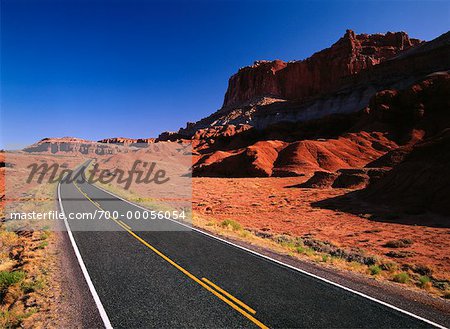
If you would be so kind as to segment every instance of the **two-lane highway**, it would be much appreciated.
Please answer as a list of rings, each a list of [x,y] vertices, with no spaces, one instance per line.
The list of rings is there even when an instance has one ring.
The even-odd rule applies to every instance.
[[[186,327],[219,328],[253,327],[292,328],[414,328],[434,327],[431,323],[404,313],[314,277],[281,265],[171,221],[154,221],[154,230],[141,231],[135,220],[104,220],[89,230],[89,223],[68,220],[74,240],[103,307],[112,326],[116,328],[173,328]],[[83,181],[82,183],[61,183],[58,193],[64,213],[92,213],[99,210],[127,212],[144,210]]]

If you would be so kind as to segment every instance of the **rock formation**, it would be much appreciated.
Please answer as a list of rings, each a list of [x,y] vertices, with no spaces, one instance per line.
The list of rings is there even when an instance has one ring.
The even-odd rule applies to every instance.
[[[240,131],[235,128],[216,127],[197,131],[194,147],[200,152],[198,160],[194,165],[193,175],[202,176],[234,177],[251,176],[284,176],[311,175],[317,171],[337,172],[339,177],[329,185],[335,187],[361,187],[381,177],[384,170],[364,170],[360,168],[389,168],[401,162],[412,149],[413,145],[440,132],[450,126],[450,74],[446,72],[438,72],[401,90],[393,89],[380,91],[371,98],[368,107],[356,113],[329,117],[302,123],[270,126],[261,130],[245,128]],[[358,168],[358,173],[343,170]],[[330,180],[329,175],[322,175],[326,180]],[[313,185],[327,185],[319,182]],[[226,136],[220,133],[227,131]],[[317,176],[311,183],[317,181]]]
[[[49,153],[53,154],[60,153],[78,153],[86,155],[101,155],[114,154],[126,150],[117,145],[100,143],[72,137],[64,137],[62,138],[45,138],[34,144],[23,149],[23,151],[30,153]]]
[[[356,112],[367,106],[370,99],[376,92],[386,89],[401,89],[433,72],[449,70],[450,66],[450,32],[428,42],[424,42],[411,38],[404,32],[368,35],[364,34],[357,35],[352,31],[347,31],[345,35],[332,46],[313,55],[309,58],[301,61],[284,62],[279,60],[271,61],[257,61],[254,65],[240,69],[230,80],[222,108],[209,116],[195,123],[190,123],[177,133],[184,138],[191,138],[197,130],[214,126],[246,124],[261,129],[278,122],[290,122],[307,121],[324,117],[331,114],[348,113]]]
[[[370,185],[364,190],[360,191],[361,198],[371,202],[375,202],[392,205],[398,208],[402,207],[408,210],[409,213],[423,213],[427,211],[431,211],[445,215],[450,215],[450,129],[445,129],[442,133],[428,139],[415,145],[409,154],[405,156],[404,160],[396,166],[381,179]],[[450,219],[444,225],[448,227],[450,224]]]
[[[270,61],[257,61],[254,65],[240,69],[237,73],[230,78],[228,87],[225,97],[223,107],[235,106],[258,97],[269,95],[288,100],[300,100],[331,91],[341,84],[343,78],[360,72],[393,57],[402,51],[418,45],[420,41],[409,37],[406,33],[402,32],[369,35],[365,34],[356,35],[353,31],[347,30],[344,36],[329,48],[323,50],[304,60],[299,61],[285,62],[280,60]]]
[[[25,150],[35,152],[80,152],[84,154],[113,154],[125,146],[136,146],[141,143],[159,148],[157,142],[190,140],[193,158],[192,175],[197,176],[230,177],[307,176],[309,179],[299,188],[358,188],[362,199],[410,205],[450,215],[448,194],[450,160],[449,156],[450,100],[450,32],[428,42],[413,39],[403,32],[370,35],[348,32],[333,45],[302,61],[284,62],[279,60],[255,62],[253,66],[242,68],[230,80],[222,108],[209,116],[176,132],[164,132],[155,140],[118,138],[101,140],[97,143],[72,138],[56,139],[45,139]]]
[[[155,143],[155,138],[144,138],[136,139],[121,137],[116,137],[114,138],[108,138],[97,141],[100,143],[113,144],[128,146],[144,147],[151,143]]]

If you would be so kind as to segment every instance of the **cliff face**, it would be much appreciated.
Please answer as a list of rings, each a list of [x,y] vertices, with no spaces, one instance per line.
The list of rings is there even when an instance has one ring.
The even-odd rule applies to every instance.
[[[137,139],[126,138],[122,137],[116,137],[112,138],[108,138],[97,141],[100,143],[113,144],[127,145],[138,142],[137,141]]]
[[[319,119],[329,115],[354,113],[368,106],[369,101],[376,92],[387,89],[402,89],[434,72],[450,70],[450,31],[429,42],[424,42],[410,38],[403,32],[370,35],[364,34],[357,35],[351,31],[347,31],[345,35],[331,47],[317,53],[305,60],[292,62],[274,61],[256,62],[254,66],[242,68],[230,80],[223,107],[209,116],[194,123],[190,123],[178,132],[179,138],[191,138],[198,130],[218,126],[248,124],[260,130],[280,122],[304,122]]]
[[[112,138],[108,138],[97,141],[100,143],[113,144],[115,144],[127,146],[137,146],[141,143],[144,147],[147,144],[153,143],[155,140],[155,138],[142,138],[136,139],[121,137],[116,137]]]
[[[22,150],[28,153],[34,153],[32,152],[43,153],[61,153],[59,152],[68,153],[95,154],[98,154],[93,146],[93,142],[77,138],[69,137],[65,137],[61,138],[45,138],[36,143],[25,148]]]
[[[378,167],[383,166],[392,168],[385,177],[369,185],[367,189],[361,191],[360,196],[367,201],[382,203],[404,208],[410,211],[419,213],[428,210],[448,216],[450,215],[450,99],[450,73],[439,73],[431,76],[425,80],[401,91],[389,90],[379,93],[371,99],[368,117],[363,123],[383,121],[390,127],[392,137],[401,142],[409,141],[409,144],[390,151],[386,155],[367,165],[367,167]],[[448,220],[445,225],[450,225]]]
[[[347,30],[344,36],[329,48],[316,53],[306,60],[290,62],[286,63],[280,60],[255,62],[253,66],[243,68],[230,78],[223,106],[225,108],[238,105],[255,98],[268,95],[290,100],[300,100],[333,90],[341,82],[343,77],[356,74],[385,60],[393,57],[401,51],[408,49],[419,44],[419,40],[410,38],[406,33],[402,32],[369,35],[365,34],[356,35],[353,31]]]
[[[23,149],[24,152],[31,153],[47,153],[51,154],[68,153],[73,154],[96,155],[106,155],[119,153],[127,150],[118,145],[101,143],[72,137],[65,137],[61,138],[45,138],[34,144]]]
[[[371,99],[368,107],[356,113],[334,115],[312,121],[293,123],[281,123],[258,130],[242,126],[199,130],[192,140],[194,149],[199,152],[199,157],[193,168],[193,176],[234,177],[312,175],[315,171],[338,172],[332,179],[340,177],[336,187],[343,187],[343,180],[350,183],[356,179],[364,179],[360,183],[366,183],[384,170],[399,163],[396,158],[407,156],[415,144],[439,134],[450,126],[449,98],[450,92],[450,72],[441,72],[430,75],[423,80],[400,90],[390,89],[378,92]],[[330,175],[320,178],[330,180]],[[358,168],[357,172],[347,171]],[[404,189],[410,185],[403,184]],[[316,185],[318,177],[314,177]]]

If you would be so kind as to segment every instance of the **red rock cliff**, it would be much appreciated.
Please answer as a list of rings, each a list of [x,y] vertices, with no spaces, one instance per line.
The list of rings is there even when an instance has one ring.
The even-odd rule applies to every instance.
[[[344,36],[329,48],[316,53],[309,58],[300,61],[286,62],[280,60],[270,61],[258,61],[252,66],[242,68],[234,75],[230,79],[223,106],[224,108],[234,106],[261,96],[274,96],[290,100],[301,100],[336,89],[343,78],[360,72],[385,60],[393,57],[399,53],[422,42],[411,38],[404,32],[368,35],[364,34],[357,35],[348,29]]]
[[[152,143],[156,140],[153,138],[144,138],[136,139],[121,137],[116,137],[112,138],[108,138],[97,141],[100,143],[112,144],[116,144],[128,146],[132,146],[135,144],[147,144]]]

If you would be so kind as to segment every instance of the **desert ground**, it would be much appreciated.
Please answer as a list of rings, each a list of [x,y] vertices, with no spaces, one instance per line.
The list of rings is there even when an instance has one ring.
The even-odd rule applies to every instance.
[[[311,205],[315,202],[343,195],[352,190],[346,189],[314,189],[291,187],[306,181],[307,177],[290,177],[286,178],[193,178],[193,212],[217,225],[227,220],[236,221],[245,229],[261,237],[272,239],[287,236],[294,238],[300,237],[318,240],[345,249],[358,251],[365,255],[372,255],[386,262],[398,263],[401,269],[418,268],[429,269],[429,273],[438,280],[446,281],[450,279],[450,259],[448,252],[450,245],[449,237],[450,229],[371,220],[369,212],[357,215],[345,212],[319,208]],[[403,220],[416,216],[425,216],[404,214]],[[401,240],[406,240],[401,246]]]
[[[250,245],[254,244],[276,253],[287,255],[300,260],[310,261],[340,270],[356,272],[364,276],[370,276],[382,282],[388,282],[427,293],[431,296],[448,298],[450,274],[449,239],[450,229],[445,227],[417,225],[421,222],[432,222],[437,215],[397,213],[393,210],[386,220],[380,220],[371,213],[378,208],[372,205],[364,212],[359,213],[328,209],[319,205],[321,201],[346,195],[356,189],[338,188],[303,188],[298,186],[311,178],[307,175],[296,177],[235,178],[192,178],[192,197],[193,225],[218,235],[239,240]],[[8,232],[2,226],[1,233],[1,249],[0,272],[17,274],[12,284],[2,285],[3,302],[1,324],[20,324],[25,327],[31,327],[37,324],[58,324],[58,305],[53,301],[66,298],[59,274],[63,271],[58,249],[60,236],[49,230]],[[86,157],[59,155],[10,153],[2,162],[8,164],[1,168],[2,210],[6,201],[25,211],[40,207],[46,209],[55,208],[55,184],[23,184],[24,170],[31,163],[44,161],[61,164],[70,169],[85,161]],[[116,159],[129,158],[104,156],[97,159],[106,167],[115,168],[118,164]],[[5,192],[5,186],[14,188],[14,193]],[[130,191],[140,196],[140,191]],[[5,172],[8,178],[5,185]]]
[[[0,237],[0,292],[2,299],[0,307],[0,328],[16,327],[33,328],[43,328],[51,326],[57,327],[60,309],[58,303],[63,293],[61,279],[62,271],[59,246],[59,236],[49,228],[45,228],[38,230],[24,230],[10,231],[5,223],[5,212],[14,209],[18,211],[57,210],[56,197],[56,184],[37,184],[35,180],[30,184],[25,183],[28,172],[27,166],[33,163],[57,163],[68,168],[74,167],[84,160],[79,156],[58,156],[38,154],[8,153],[1,152],[0,180],[1,210]]]

